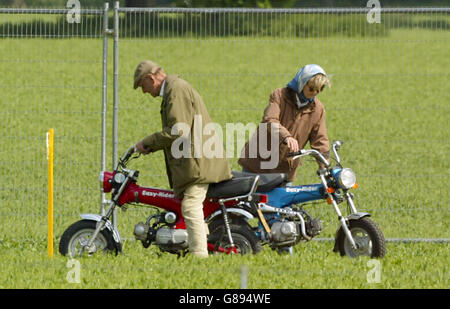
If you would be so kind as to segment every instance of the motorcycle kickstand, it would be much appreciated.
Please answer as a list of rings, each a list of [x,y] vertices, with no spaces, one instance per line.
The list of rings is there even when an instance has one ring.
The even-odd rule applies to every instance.
[[[235,246],[231,233],[227,212],[225,207],[223,203],[220,201],[219,203],[221,208],[224,222],[225,228],[230,244],[232,252],[234,252]]]

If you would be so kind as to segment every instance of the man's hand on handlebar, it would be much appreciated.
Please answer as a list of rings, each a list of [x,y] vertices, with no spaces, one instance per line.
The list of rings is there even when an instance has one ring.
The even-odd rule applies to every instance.
[[[143,141],[142,140],[138,142],[135,147],[136,147],[137,152],[138,152],[145,155],[149,154],[151,152],[143,145]]]

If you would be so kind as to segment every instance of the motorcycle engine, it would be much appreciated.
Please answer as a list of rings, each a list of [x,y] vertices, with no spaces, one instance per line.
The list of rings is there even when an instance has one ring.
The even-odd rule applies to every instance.
[[[188,237],[186,229],[174,229],[168,228],[162,227],[164,228],[159,228],[156,232],[156,239],[155,244],[159,246],[162,251],[166,251],[172,253],[178,253],[188,248],[188,244],[187,239]]]
[[[135,224],[134,233],[135,237],[137,240],[146,241],[148,237],[150,226],[147,225],[142,222],[139,222],[136,226]]]
[[[306,231],[309,236],[312,237],[316,236],[322,232],[323,226],[322,221],[316,218],[314,219],[312,219],[306,222]]]
[[[140,222],[135,226],[134,232],[135,238],[142,241],[143,245],[147,248],[151,242],[159,246],[162,251],[167,251],[173,253],[177,253],[188,248],[187,235],[187,231],[184,229],[175,229],[164,227],[156,229],[152,228],[148,225]]]
[[[297,223],[292,221],[276,221],[271,227],[271,238],[278,246],[283,245],[287,246],[293,244],[296,240],[300,234],[300,229]]]
[[[180,246],[184,249],[187,248],[187,236],[188,238],[187,231],[184,229],[161,228],[157,230],[156,235],[156,242],[154,242],[158,245],[173,245]]]

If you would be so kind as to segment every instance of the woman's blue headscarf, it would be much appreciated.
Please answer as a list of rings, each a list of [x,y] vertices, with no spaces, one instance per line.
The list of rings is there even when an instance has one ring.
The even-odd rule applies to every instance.
[[[311,78],[316,75],[319,74],[327,75],[323,69],[319,65],[315,64],[308,64],[301,68],[295,76],[287,85],[287,87],[295,91],[300,97],[296,96],[297,100],[297,104],[298,108],[303,107],[314,101],[314,97],[309,99],[305,97],[302,91],[304,87]]]

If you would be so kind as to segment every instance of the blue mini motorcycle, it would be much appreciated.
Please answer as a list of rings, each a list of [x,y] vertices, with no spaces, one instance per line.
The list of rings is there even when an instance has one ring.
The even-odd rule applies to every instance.
[[[317,218],[312,218],[304,208],[302,204],[318,200],[325,200],[332,205],[337,215],[340,224],[336,232],[334,250],[343,256],[356,257],[366,255],[375,258],[382,258],[386,251],[385,239],[381,230],[377,224],[369,218],[371,214],[364,212],[358,212],[353,199],[353,194],[349,191],[357,186],[355,173],[352,169],[343,167],[338,153],[342,141],[334,141],[332,148],[337,165],[332,167],[327,159],[319,152],[315,150],[307,150],[303,149],[297,152],[288,154],[294,159],[304,156],[313,156],[327,167],[317,171],[320,183],[295,186],[285,186],[286,180],[286,174],[259,174],[259,180],[257,192],[267,195],[267,201],[260,202],[257,212],[259,219],[259,227],[255,228],[258,236],[264,244],[268,244],[274,249],[282,251],[302,241],[309,241],[323,230],[322,221]],[[347,202],[348,215],[344,217],[338,205],[345,201]],[[240,172],[233,172],[235,176],[247,175],[252,173]]]

